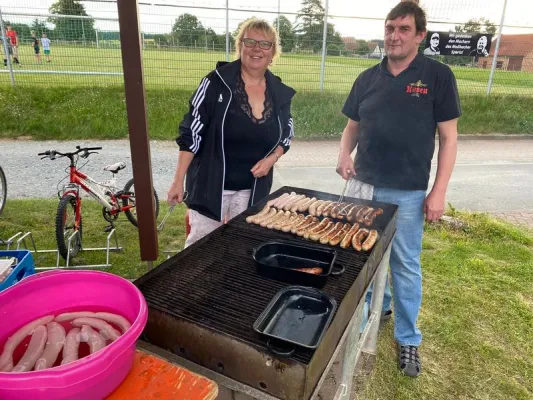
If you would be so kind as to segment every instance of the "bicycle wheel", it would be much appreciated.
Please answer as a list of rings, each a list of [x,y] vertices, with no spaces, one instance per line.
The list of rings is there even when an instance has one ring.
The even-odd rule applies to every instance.
[[[4,208],[7,197],[7,183],[5,175],[2,168],[0,166],[0,214],[1,214]]]
[[[81,215],[79,227],[76,227],[76,208],[78,199],[72,194],[68,194],[61,198],[58,206],[56,218],[56,239],[59,253],[66,261],[68,252],[68,239],[77,229],[80,235],[76,235],[71,241],[70,254],[69,258],[71,259],[76,256],[81,249],[82,224]]]
[[[131,178],[126,184],[124,188],[124,193],[133,193],[127,198],[122,198],[123,206],[130,205],[130,201],[134,207],[128,210],[124,211],[128,219],[134,226],[138,226],[137,220],[137,216],[135,205],[135,197],[134,182]],[[157,220],[159,212],[159,201],[157,193],[154,188],[153,193],[154,191],[155,216]]]

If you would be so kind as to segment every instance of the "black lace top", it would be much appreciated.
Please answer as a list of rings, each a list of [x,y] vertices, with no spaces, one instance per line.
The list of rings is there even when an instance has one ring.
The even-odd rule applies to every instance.
[[[255,178],[250,171],[257,162],[263,158],[272,150],[279,140],[280,132],[272,96],[267,86],[265,93],[264,110],[259,120],[253,114],[242,78],[239,74],[233,94],[232,100],[227,113],[224,134],[224,145],[226,164],[226,169],[224,190],[240,190],[251,189]]]

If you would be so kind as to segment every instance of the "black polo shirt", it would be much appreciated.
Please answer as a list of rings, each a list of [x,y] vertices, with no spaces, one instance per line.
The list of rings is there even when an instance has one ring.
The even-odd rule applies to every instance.
[[[396,77],[389,72],[386,58],[379,64],[363,72],[356,80],[342,110],[343,114],[355,121],[359,122],[355,168],[357,179],[375,186],[405,190],[427,190],[432,159],[435,148],[435,136],[437,123],[457,118],[461,115],[461,110],[455,77],[448,66],[419,53],[409,67]]]

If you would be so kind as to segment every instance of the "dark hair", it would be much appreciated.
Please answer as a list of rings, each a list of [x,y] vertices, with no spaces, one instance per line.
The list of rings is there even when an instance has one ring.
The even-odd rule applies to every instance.
[[[414,16],[415,21],[416,31],[417,33],[426,31],[427,24],[426,15],[423,9],[414,1],[406,1],[404,0],[394,7],[389,13],[386,18],[386,20],[394,20],[400,17]]]

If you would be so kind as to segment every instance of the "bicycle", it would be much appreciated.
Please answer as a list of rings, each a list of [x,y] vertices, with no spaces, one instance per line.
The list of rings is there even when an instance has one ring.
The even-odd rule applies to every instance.
[[[7,196],[7,182],[5,174],[1,166],[0,167],[0,213],[1,215],[6,202]]]
[[[134,226],[138,227],[135,209],[135,201],[134,182],[132,178],[125,184],[124,189],[120,190],[116,187],[116,180],[115,175],[127,165],[122,161],[102,168],[112,173],[112,179],[102,182],[98,182],[82,172],[77,166],[78,161],[80,157],[86,159],[92,154],[98,154],[97,149],[101,151],[102,147],[89,147],[83,148],[76,146],[76,152],[62,153],[55,150],[51,150],[38,154],[42,159],[49,158],[53,161],[57,158],[67,157],[70,161],[69,170],[69,183],[65,185],[58,191],[59,203],[57,210],[55,225],[58,250],[61,256],[65,259],[75,257],[82,248],[81,242],[82,236],[82,214],[81,210],[82,200],[80,194],[80,188],[102,205],[102,214],[104,219],[110,223],[106,231],[112,230],[114,221],[122,211]],[[159,198],[154,188],[155,217],[159,215]],[[70,236],[72,238],[69,250],[68,243]],[[76,231],[78,234],[73,235]]]

